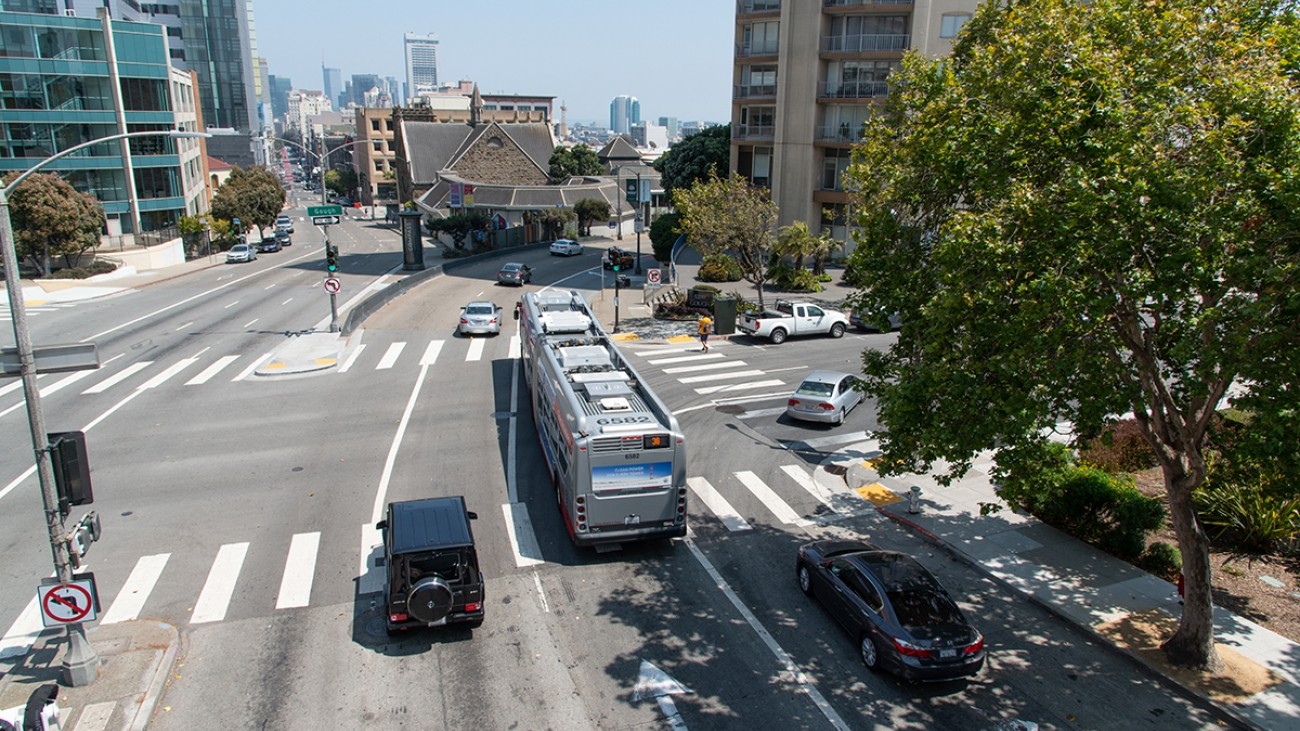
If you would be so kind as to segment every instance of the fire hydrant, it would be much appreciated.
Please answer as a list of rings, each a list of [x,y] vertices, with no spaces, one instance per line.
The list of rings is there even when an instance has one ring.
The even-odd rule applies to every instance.
[[[908,512],[911,514],[919,514],[921,511],[920,499],[921,493],[921,488],[918,486],[911,486],[908,497],[909,501]]]

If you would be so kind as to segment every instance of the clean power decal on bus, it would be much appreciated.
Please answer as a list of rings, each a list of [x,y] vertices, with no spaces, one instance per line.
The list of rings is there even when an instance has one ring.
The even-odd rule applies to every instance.
[[[592,489],[597,491],[615,489],[657,487],[667,487],[671,485],[672,475],[672,462],[658,462],[657,463],[601,466],[592,466]]]

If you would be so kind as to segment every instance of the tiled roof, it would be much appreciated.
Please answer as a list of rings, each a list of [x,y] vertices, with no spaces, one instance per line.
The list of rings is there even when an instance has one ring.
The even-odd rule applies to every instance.
[[[641,161],[641,154],[625,136],[620,135],[615,137],[597,153],[598,159],[603,162],[610,161]]]
[[[461,152],[466,141],[475,129],[464,123],[415,122],[403,120],[402,124],[403,146],[410,164],[411,181],[416,185],[433,183],[439,179],[440,172],[446,169],[450,161]]]

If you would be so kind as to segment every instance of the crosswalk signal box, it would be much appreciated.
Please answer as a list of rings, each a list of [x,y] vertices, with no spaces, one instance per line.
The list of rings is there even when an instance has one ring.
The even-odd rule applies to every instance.
[[[70,511],[70,507],[93,503],[93,494],[84,431],[71,432],[51,433],[47,435],[50,446],[50,452],[60,512],[65,518]]]

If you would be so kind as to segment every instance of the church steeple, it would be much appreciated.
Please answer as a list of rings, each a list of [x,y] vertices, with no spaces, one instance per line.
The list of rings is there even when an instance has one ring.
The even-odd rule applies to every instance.
[[[472,126],[477,126],[482,123],[482,114],[484,105],[477,83],[475,83],[471,97],[470,122]]]

